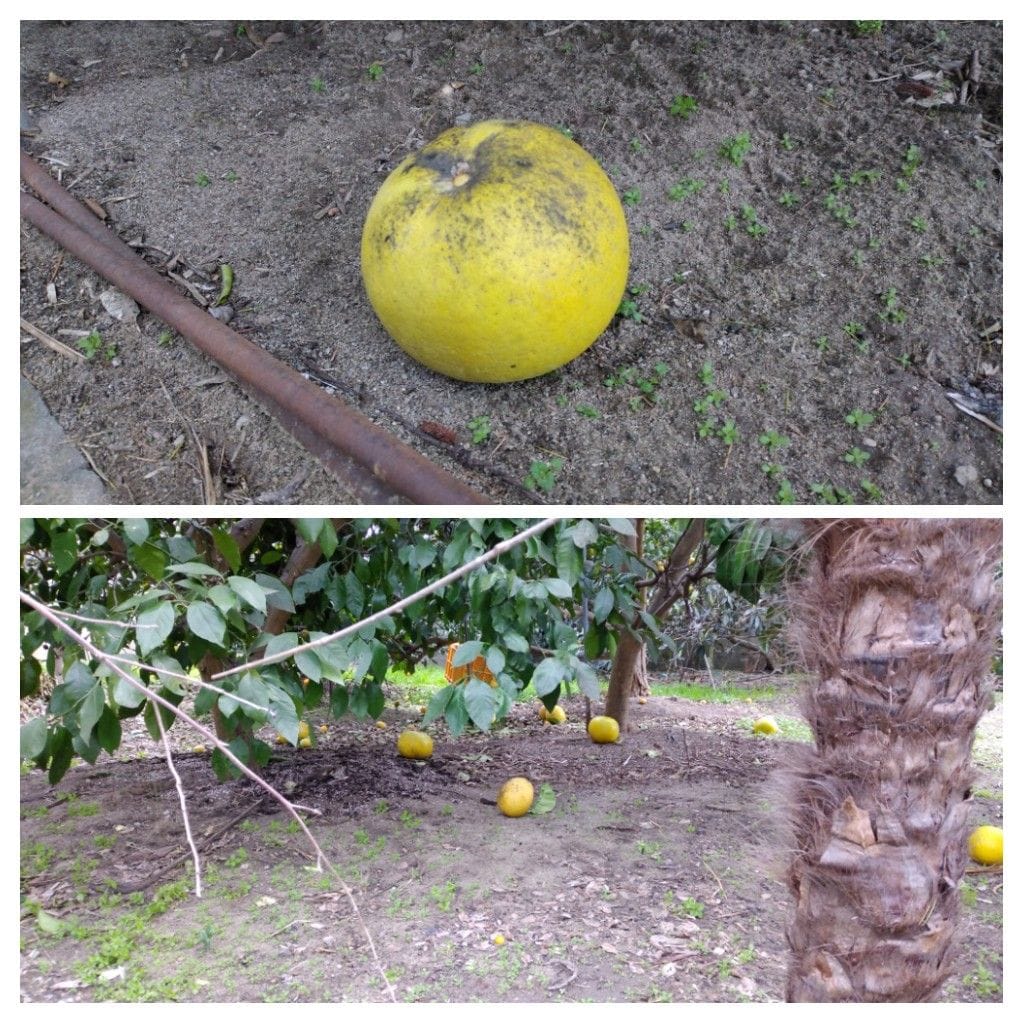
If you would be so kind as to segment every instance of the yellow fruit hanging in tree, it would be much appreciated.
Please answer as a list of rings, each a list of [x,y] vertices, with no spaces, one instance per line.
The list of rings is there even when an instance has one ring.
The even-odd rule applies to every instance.
[[[496,383],[527,379],[561,367],[589,347],[610,323],[626,288],[629,259],[628,227],[617,191],[597,162],[578,145],[553,128],[523,121],[489,120],[450,129],[400,163],[382,185],[368,211],[361,243],[362,273],[369,301],[389,334],[408,355],[436,371],[461,380]]]

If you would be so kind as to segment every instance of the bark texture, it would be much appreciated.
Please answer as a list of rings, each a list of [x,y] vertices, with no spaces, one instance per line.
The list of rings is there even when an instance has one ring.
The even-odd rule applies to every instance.
[[[947,977],[959,906],[958,888],[966,863],[966,828],[972,778],[970,755],[975,727],[992,700],[991,660],[999,626],[999,594],[995,570],[1000,556],[1001,525],[995,520],[891,520],[831,522],[815,538],[812,564],[793,603],[794,637],[814,678],[805,694],[805,710],[817,747],[795,771],[793,811],[795,846],[788,878],[798,906],[788,934],[791,950],[787,997],[790,1001],[916,1001],[933,997]]]

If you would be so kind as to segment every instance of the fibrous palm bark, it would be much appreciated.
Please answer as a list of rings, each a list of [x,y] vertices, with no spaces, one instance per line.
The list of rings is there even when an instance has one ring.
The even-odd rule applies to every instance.
[[[838,521],[821,528],[813,543],[814,559],[793,604],[795,637],[812,676],[804,707],[817,747],[795,771],[794,818],[795,847],[788,877],[798,905],[789,933],[791,956],[787,993],[789,1001],[908,1001],[932,998],[947,976],[959,905],[958,887],[966,864],[966,834],[971,786],[970,755],[975,726],[992,701],[991,660],[1000,620],[996,569],[1000,556],[1000,523],[995,520]]]

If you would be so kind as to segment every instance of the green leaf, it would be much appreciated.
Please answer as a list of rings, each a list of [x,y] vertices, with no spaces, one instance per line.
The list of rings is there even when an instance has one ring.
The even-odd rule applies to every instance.
[[[208,589],[207,595],[222,614],[227,615],[238,607],[239,601],[238,595],[230,588],[222,584],[216,584]]]
[[[175,619],[175,609],[171,602],[164,601],[140,612],[136,618],[136,643],[140,653],[144,658],[154,649],[161,646],[173,630]]]
[[[55,533],[51,536],[50,549],[57,570],[61,573],[67,573],[74,565],[77,559],[77,543],[75,535],[72,531],[62,531]]]
[[[359,619],[365,606],[365,591],[363,585],[351,570],[344,576],[345,602],[346,609],[355,621]]]
[[[484,645],[481,641],[467,641],[459,645],[452,659],[452,667],[459,667],[470,664],[480,655]]]
[[[141,545],[148,539],[150,531],[147,519],[124,519],[122,522],[122,530],[124,534],[130,542],[136,545]]]
[[[631,537],[635,537],[635,528],[632,520],[627,518],[608,518],[606,521],[611,528],[617,533],[624,536]]]
[[[165,576],[169,560],[168,555],[163,550],[151,543],[147,543],[143,545],[130,548],[130,555],[136,565],[153,580],[161,580]]]
[[[185,563],[175,563],[167,566],[166,570],[168,574],[177,574],[189,576],[204,577],[210,576],[221,577],[222,575],[219,571],[212,567],[203,563],[197,562],[187,562]]]
[[[465,685],[463,697],[466,710],[475,725],[482,731],[488,731],[495,717],[495,712],[499,702],[498,691],[483,681],[473,678]]]
[[[294,520],[296,529],[302,539],[310,544],[316,543],[320,533],[326,520],[322,518],[302,518]]]
[[[573,593],[572,588],[568,582],[560,578],[549,578],[542,581],[545,587],[550,595],[557,598],[571,598]]]
[[[38,693],[41,676],[41,665],[33,656],[21,658],[20,665],[20,698],[24,699]]]
[[[584,638],[584,653],[586,658],[590,660],[597,660],[600,656],[604,646],[604,632],[592,623],[590,624]]]
[[[594,623],[599,625],[606,621],[608,617],[614,608],[615,599],[612,590],[608,587],[602,587],[598,592],[594,599],[592,611],[593,619]]]
[[[584,519],[575,524],[570,531],[573,541],[578,548],[584,549],[587,545],[592,544],[598,539],[598,531],[595,525],[589,520]]]
[[[570,661],[570,667],[583,694],[592,700],[600,698],[600,681],[594,669],[589,665],[574,656]]]
[[[505,630],[502,634],[502,639],[503,645],[507,650],[518,653],[528,653],[530,649],[529,643],[527,639],[519,633],[513,630]]]
[[[72,744],[75,753],[85,761],[90,764],[94,764],[102,750],[93,736],[87,737],[81,734],[73,735]]]
[[[338,546],[338,538],[334,525],[329,519],[325,519],[323,525],[319,534],[318,539],[322,552],[327,559],[331,558]]]
[[[332,692],[330,702],[332,715],[338,719],[348,711],[349,695],[348,688],[344,685],[336,685]]]
[[[255,580],[267,594],[266,603],[268,607],[292,613],[297,610],[288,590],[280,580],[273,576],[258,572],[255,576]]]
[[[186,620],[192,632],[218,646],[224,646],[226,623],[222,615],[213,605],[200,600],[189,605],[186,612]]]
[[[42,754],[46,747],[48,732],[48,727],[46,719],[42,717],[36,717],[20,727],[20,754],[23,759],[34,760]]]
[[[244,601],[252,608],[262,613],[266,613],[267,607],[267,598],[266,591],[259,584],[248,578],[235,575],[228,577],[227,584]]]
[[[368,715],[374,719],[378,719],[383,710],[386,698],[382,688],[375,682],[369,680],[363,684],[366,691],[366,704]]]
[[[77,660],[65,671],[65,682],[55,687],[51,694],[48,709],[51,715],[67,715],[76,713],[89,693],[98,685],[96,679],[83,662]]]
[[[499,647],[491,646],[488,650],[486,657],[486,661],[487,669],[496,677],[503,671],[506,663],[506,658],[504,653]]]
[[[558,658],[545,658],[537,665],[531,678],[531,682],[538,696],[542,697],[556,688],[565,678],[566,666]]]
[[[215,547],[228,565],[232,572],[238,573],[241,563],[241,552],[236,541],[229,531],[214,526],[212,533]]]
[[[387,649],[380,641],[374,640],[370,644],[372,653],[371,662],[369,668],[369,677],[379,684],[384,681],[389,664],[389,658]]]
[[[571,588],[579,581],[583,559],[582,552],[575,542],[571,531],[566,531],[561,534],[556,542],[555,557],[558,576]]]
[[[319,682],[323,674],[323,670],[321,662],[316,650],[303,650],[296,654],[294,658],[296,666],[301,673],[306,676],[313,682]]]
[[[65,727],[58,727],[51,732],[49,736],[46,753],[50,759],[48,779],[51,785],[57,783],[64,775],[70,766],[73,753],[73,749],[71,733]]]
[[[24,545],[30,540],[35,528],[35,520],[31,518],[22,518],[20,521],[20,526],[19,539],[20,545]]]
[[[105,692],[98,682],[93,689],[87,694],[80,707],[78,717],[78,724],[79,736],[83,742],[88,741],[96,724],[105,708]]]
[[[113,699],[120,707],[137,708],[146,698],[142,692],[119,675],[114,683],[113,692]]]
[[[145,724],[151,738],[157,741],[161,741],[161,732],[156,717],[156,710],[157,706],[153,700],[147,700],[143,715]],[[159,711],[166,731],[172,727],[176,719],[175,713],[161,705]],[[167,701],[177,704],[180,699],[175,695],[161,689],[156,692]]]
[[[109,706],[105,706],[95,729],[95,737],[100,746],[108,753],[113,753],[120,745],[122,734],[122,729],[119,719]]]
[[[303,605],[309,595],[321,592],[325,587],[331,568],[330,563],[325,562],[315,568],[303,574],[296,579],[292,587],[292,598],[297,606]]]
[[[556,804],[556,795],[554,790],[550,783],[545,782],[540,785],[536,793],[533,804],[530,809],[529,813],[535,815],[540,815],[548,813],[553,810]]]
[[[257,721],[265,720],[270,710],[270,693],[266,684],[258,672],[249,671],[244,673],[238,685],[237,695],[242,698],[258,705],[267,711],[260,711],[245,705],[240,705],[242,712],[247,718]]]
[[[423,719],[424,726],[435,720],[444,714],[451,699],[456,689],[455,685],[446,685],[435,692],[428,703],[427,711]]]
[[[452,736],[456,739],[464,732],[469,720],[462,690],[462,686],[455,687],[444,713],[447,726]]]

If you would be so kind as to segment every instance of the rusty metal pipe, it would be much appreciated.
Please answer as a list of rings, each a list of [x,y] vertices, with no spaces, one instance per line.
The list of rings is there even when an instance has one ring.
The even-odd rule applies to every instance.
[[[23,155],[22,168],[26,182],[53,205],[53,210],[23,192],[21,196],[22,216],[182,335],[231,374],[281,421],[282,425],[342,479],[376,495],[396,493],[420,504],[487,504],[489,500],[338,399],[330,397],[291,368],[223,324],[179,294],[36,163]],[[353,480],[353,463],[361,469],[360,477]]]

